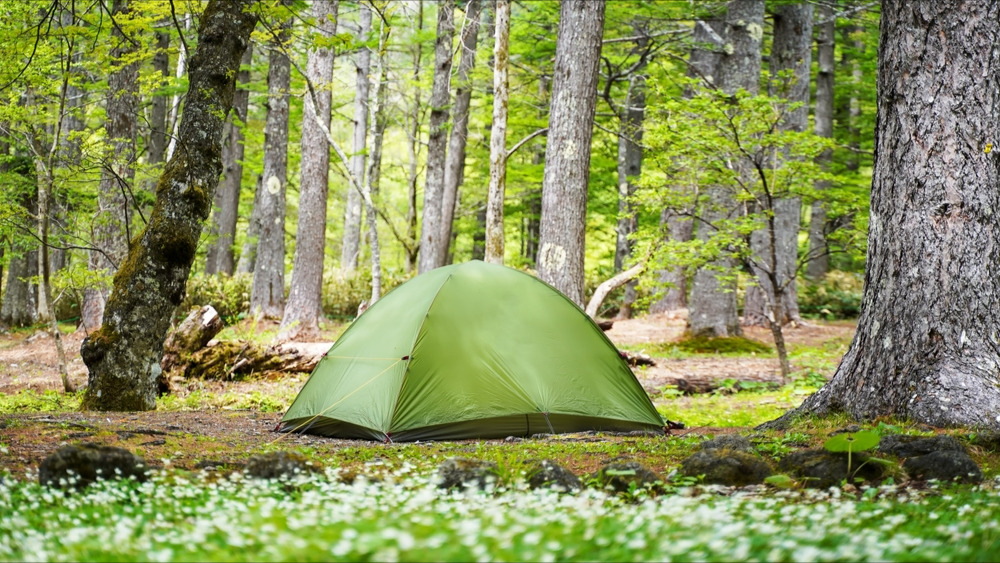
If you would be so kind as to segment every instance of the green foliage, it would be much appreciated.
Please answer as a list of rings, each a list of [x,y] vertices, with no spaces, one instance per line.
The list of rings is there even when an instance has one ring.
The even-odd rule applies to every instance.
[[[699,354],[713,354],[737,356],[748,355],[769,355],[773,353],[773,348],[761,342],[741,336],[713,338],[702,336],[689,336],[675,343],[674,346],[680,351]]]
[[[878,433],[870,431],[859,431],[857,432],[847,432],[838,434],[830,438],[824,442],[824,448],[829,451],[834,452],[852,452],[865,451],[873,448],[878,445],[880,438]]]
[[[12,394],[0,393],[0,414],[19,414],[27,412],[42,412],[73,411],[79,408],[82,397],[82,391],[78,393],[66,393],[53,390],[38,392],[32,389],[27,389]]]
[[[808,281],[801,278],[797,281],[800,313],[807,317],[822,318],[827,320],[855,318],[859,315],[862,298],[863,280],[862,275],[834,270],[828,273],[824,279],[817,282]]]
[[[252,280],[252,276],[248,274],[237,274],[233,276],[197,274],[189,277],[185,298],[178,309],[179,315],[184,316],[192,309],[208,305],[214,307],[226,325],[232,325],[248,313]]]
[[[371,269],[358,269],[352,272],[335,271],[324,274],[322,301],[322,307],[325,314],[333,318],[344,319],[354,318],[358,314],[358,310],[361,304],[368,301],[371,296]],[[407,280],[412,274],[389,270],[382,273],[382,291],[384,295],[400,284]]]

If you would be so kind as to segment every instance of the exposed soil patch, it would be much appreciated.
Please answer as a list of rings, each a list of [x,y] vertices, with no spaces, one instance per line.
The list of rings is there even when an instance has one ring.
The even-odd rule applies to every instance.
[[[369,443],[299,435],[289,435],[272,432],[282,413],[241,410],[214,409],[193,411],[160,411],[137,413],[94,413],[64,412],[0,415],[0,442],[8,451],[0,451],[0,467],[20,476],[35,471],[40,461],[66,443],[91,442],[126,448],[142,456],[152,465],[167,464],[186,469],[240,467],[249,455],[263,450],[310,447],[317,455]],[[0,333],[0,393],[10,394],[28,389],[61,391],[54,344],[46,333]],[[654,357],[659,365],[635,370],[640,382],[654,396],[663,387],[680,379],[780,381],[776,358],[710,356],[675,360]],[[684,315],[656,315],[617,322],[607,334],[616,345],[638,348],[676,340],[684,334]],[[246,395],[257,393],[264,397],[296,392],[305,380],[304,374],[285,377],[272,375],[231,382],[189,380],[173,387],[178,398],[200,391]],[[786,339],[792,344],[818,345],[831,340],[846,341],[855,331],[852,323],[819,323],[787,330]],[[71,382],[79,388],[86,386],[87,373],[78,353],[83,334],[64,335]],[[582,454],[579,458],[559,461],[580,475],[607,461]],[[769,330],[753,327],[746,329],[747,336],[771,344]],[[736,429],[705,429],[688,429],[679,433],[729,433]],[[337,325],[325,331],[331,340],[343,329]],[[598,437],[569,437],[563,439],[587,441]],[[256,326],[258,333],[274,327]]]

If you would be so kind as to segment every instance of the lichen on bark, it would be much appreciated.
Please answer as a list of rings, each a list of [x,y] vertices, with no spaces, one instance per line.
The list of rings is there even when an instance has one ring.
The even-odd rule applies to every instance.
[[[254,3],[250,0],[213,0],[204,9],[199,30],[199,42],[189,65],[189,87],[179,130],[178,147],[157,183],[155,204],[147,228],[130,245],[128,255],[115,277],[112,291],[106,306],[102,328],[84,340],[81,352],[89,371],[88,385],[83,404],[85,410],[153,410],[164,342],[173,311],[183,298],[187,278],[195,255],[194,250],[204,222],[208,217],[221,170],[221,138],[224,121],[233,101],[236,73],[258,17],[247,9]]]

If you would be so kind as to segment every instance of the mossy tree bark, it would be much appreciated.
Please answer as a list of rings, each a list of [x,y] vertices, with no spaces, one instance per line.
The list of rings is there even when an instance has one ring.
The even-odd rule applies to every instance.
[[[221,133],[234,96],[236,74],[258,16],[246,11],[252,0],[212,0],[202,13],[198,44],[189,64],[189,87],[179,128],[178,144],[157,184],[156,201],[146,228],[130,245],[127,257],[115,276],[113,288],[106,306],[102,327],[87,338],[81,348],[81,355],[89,370],[89,378],[82,408],[100,410],[150,410],[155,408],[156,385],[165,338],[173,311],[181,302],[203,224],[208,217],[221,171]]]
[[[1000,289],[1000,163],[1000,49],[1000,0],[943,3],[884,0],[879,44],[877,122],[868,251],[862,307],[857,332],[832,381],[773,426],[782,424],[802,413],[846,412],[860,420],[892,415],[939,427],[964,426],[1000,429]]]

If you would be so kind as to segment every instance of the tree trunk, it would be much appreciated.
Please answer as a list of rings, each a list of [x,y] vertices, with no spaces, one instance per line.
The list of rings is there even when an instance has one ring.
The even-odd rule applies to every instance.
[[[818,71],[816,78],[816,91],[814,107],[814,133],[821,138],[833,138],[834,110],[835,42],[835,26],[836,20],[832,7],[827,5],[819,5],[819,18],[823,24],[818,28],[817,47]],[[818,198],[811,206],[809,232],[809,251],[806,275],[813,280],[822,280],[829,270],[829,250],[827,242],[827,217],[825,203]],[[832,149],[827,149],[816,159],[825,170],[829,168],[832,158]],[[816,181],[815,188],[821,192],[830,187],[830,181]]]
[[[756,255],[758,264],[769,264],[754,269],[754,274],[761,285],[747,287],[744,311],[744,323],[766,325],[770,322],[769,309],[775,300],[780,300],[784,318],[776,319],[778,323],[800,322],[795,281],[798,265],[798,238],[801,220],[801,198],[776,197],[772,210],[757,210],[767,212],[773,211],[773,234],[766,228],[754,232],[751,237],[751,247]],[[801,3],[777,6],[774,15],[774,37],[770,60],[771,81],[769,85],[770,95],[786,99],[789,104],[801,103],[798,108],[788,112],[779,127],[783,130],[801,132],[807,129],[810,80],[813,8],[811,4]],[[776,286],[770,283],[769,269],[774,261]],[[779,73],[792,71],[792,78],[785,80],[779,78]]]
[[[38,253],[35,246],[14,240],[11,245],[12,254],[7,271],[7,281],[0,311],[0,326],[9,327],[22,327],[34,324],[37,320],[37,303],[36,299],[37,287],[31,280],[36,274],[38,268],[37,261]],[[33,214],[37,213],[37,201],[36,190],[32,189],[31,193],[22,195],[22,204],[29,213]]]
[[[863,298],[857,332],[832,381],[777,423],[787,422],[799,413],[845,412],[862,421],[889,415],[939,427],[959,426],[1000,429],[1000,390],[998,386],[1000,318],[1000,285],[995,274],[1000,268],[1000,151],[994,147],[1000,133],[1000,4],[997,0],[946,3],[883,1],[879,46],[878,109],[868,251]]]
[[[413,69],[411,79],[412,84],[414,84],[412,105],[407,110],[408,156],[406,234],[407,242],[404,246],[404,272],[411,273],[417,262],[418,241],[417,224],[417,184],[419,180],[418,171],[419,143],[419,133],[421,126],[422,105],[421,100],[421,90],[419,86],[419,78],[421,66],[422,48],[420,41],[413,41],[412,50]],[[420,34],[423,29],[423,0],[418,0],[415,28],[415,33]]]
[[[761,43],[763,32],[764,0],[733,0],[728,3],[723,36],[726,43],[716,68],[716,86],[728,95],[742,88],[751,93],[758,93],[761,70]],[[689,307],[689,329],[692,334],[714,337],[723,337],[741,334],[737,315],[736,288],[735,282],[721,282],[713,269],[701,268],[693,275]],[[723,189],[709,187],[706,191],[709,204],[701,214],[704,220],[696,231],[699,240],[707,240],[711,234],[703,225],[716,223],[734,212],[736,205]],[[736,265],[732,259],[718,260],[715,266],[731,272]]]
[[[380,103],[385,99],[385,82],[387,75],[385,66],[386,58],[386,45],[389,31],[383,20],[380,24],[378,52],[375,60],[376,96],[374,101],[370,106],[369,122],[371,129],[369,136],[371,144],[368,151],[371,156],[368,170],[362,185],[362,198],[364,202],[369,232],[370,260],[372,281],[370,298],[367,306],[374,305],[381,297],[382,274],[381,269],[381,257],[377,225],[377,214],[373,198],[380,174],[377,168],[381,165],[381,146],[385,122],[383,117],[384,111]]]
[[[263,196],[261,192],[264,188],[261,175],[258,175],[254,190],[254,198],[251,212],[248,222],[239,258],[236,265],[236,274],[252,274],[255,268],[256,260],[257,246],[260,230],[261,201]]]
[[[113,69],[109,75],[106,108],[107,119],[105,126],[107,143],[98,191],[98,212],[94,220],[94,246],[102,251],[90,251],[89,270],[106,275],[113,273],[123,260],[133,233],[131,222],[135,203],[132,197],[132,186],[135,175],[134,160],[136,152],[139,64],[131,60],[136,49],[131,38],[124,37],[119,26],[113,26],[112,37],[116,44],[111,53]],[[108,294],[105,289],[87,289],[81,309],[81,329],[89,333],[99,328]],[[131,11],[128,0],[114,0],[111,16],[120,19]],[[38,306],[46,307],[41,295]]]
[[[356,83],[353,131],[353,153],[351,157],[350,173],[359,185],[364,183],[367,159],[366,155],[369,111],[370,71],[371,49],[361,46],[356,55],[355,69]],[[342,248],[341,267],[348,272],[357,269],[361,246],[362,196],[349,182],[346,198]],[[366,42],[371,32],[372,20],[371,8],[367,4],[359,3],[359,28],[357,41]]]
[[[689,56],[687,76],[707,85],[715,85],[717,67],[723,47],[720,32],[724,27],[723,22],[715,20],[696,20],[692,35],[692,48]],[[650,306],[650,313],[663,313],[683,309],[688,306],[687,293],[687,276],[682,268],[675,267],[659,270],[659,279],[664,295]],[[693,220],[666,209],[661,212],[660,225],[665,228],[670,239],[682,242],[690,241],[695,232]]]
[[[224,172],[217,191],[213,209],[211,228],[212,237],[207,251],[205,273],[233,275],[235,266],[235,252],[234,247],[239,211],[239,202],[243,175],[244,141],[244,131],[248,114],[250,71],[249,67],[252,63],[252,43],[243,55],[241,62],[241,68],[237,76],[238,88],[234,98],[232,111],[223,133],[223,162]],[[252,265],[247,271],[252,271]]]
[[[171,101],[168,118],[168,128],[170,135],[167,143],[166,156],[168,161],[172,158],[176,149],[181,118],[181,113],[182,96],[178,93],[173,96]],[[175,71],[176,82],[180,83],[187,70],[187,62],[191,54],[187,50],[187,42],[181,36]],[[184,15],[179,23],[177,31],[183,35],[190,29],[192,18],[190,13]]]
[[[636,190],[635,179],[640,176],[643,153],[641,145],[645,110],[645,77],[641,74],[644,68],[639,68],[631,78],[626,98],[626,105],[618,141],[618,164],[617,169],[618,191],[618,213],[616,250],[614,263],[615,271],[621,271],[632,252],[632,244],[629,236],[637,230],[638,222],[630,199]],[[616,317],[620,319],[632,318],[632,306],[637,296],[634,278],[626,282],[624,299]]]
[[[438,239],[439,247],[437,251],[447,264],[452,237],[452,230],[459,189],[464,180],[469,114],[472,90],[472,82],[470,74],[474,66],[482,5],[482,0],[470,0],[465,8],[466,16],[460,42],[460,56],[453,113],[453,126],[449,139],[445,165],[444,188],[442,199],[441,233]]]
[[[147,148],[147,162],[151,165],[157,165],[163,162],[167,144],[166,124],[167,116],[167,97],[163,95],[153,95],[151,102],[149,129],[149,138]],[[169,42],[170,36],[168,32],[156,31],[155,36],[155,50],[152,60],[153,71],[156,76],[156,87],[160,87],[168,81],[169,67]],[[155,187],[155,181],[148,188],[151,192]]]
[[[548,135],[543,183],[540,246],[537,262],[538,277],[560,291],[582,308],[584,301],[584,246],[592,132],[596,103],[596,95],[605,9],[605,0],[566,0],[561,4]]]
[[[510,8],[510,0],[496,0],[495,27],[493,103],[490,144],[490,176],[486,212],[485,239],[485,261],[493,263],[504,264],[504,200],[507,159],[506,137],[508,110],[508,75]]]
[[[202,14],[199,35],[200,39],[190,62],[189,87],[179,129],[178,147],[157,184],[157,197],[147,226],[130,247],[125,261],[115,277],[115,283],[105,310],[104,322],[101,328],[87,337],[81,348],[81,355],[89,370],[88,388],[82,406],[88,409],[128,411],[153,409],[164,341],[174,309],[181,303],[203,225],[210,212],[216,186],[221,173],[221,136],[225,118],[232,104],[239,62],[246,48],[257,18],[249,10],[250,0],[211,0]]]
[[[444,265],[444,255],[439,252],[440,247],[439,240],[441,229],[444,182],[444,171],[446,156],[450,94],[449,83],[452,64],[452,43],[454,31],[454,0],[439,0],[433,83],[430,101],[429,136],[427,148],[426,172],[419,254],[418,273],[422,273]]]
[[[284,49],[275,46],[269,57],[267,112],[265,126],[264,162],[259,219],[259,233],[250,302],[250,312],[272,319],[281,319],[284,311],[285,227],[285,209],[286,203],[288,124],[290,95],[290,62]],[[288,39],[291,22],[281,24],[273,41],[283,46]]]
[[[321,314],[326,220],[330,151],[328,144],[315,142],[326,135],[316,120],[316,116],[329,128],[331,117],[331,85],[333,74],[334,54],[331,48],[318,47],[309,50],[306,67],[307,78],[316,90],[316,106],[311,96],[305,96],[303,113],[301,143],[301,172],[298,220],[293,268],[288,299],[279,331],[278,340],[316,338],[319,334],[318,320]],[[338,0],[320,0],[313,3],[311,14],[321,38],[329,39],[336,35]]]

